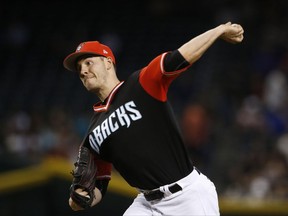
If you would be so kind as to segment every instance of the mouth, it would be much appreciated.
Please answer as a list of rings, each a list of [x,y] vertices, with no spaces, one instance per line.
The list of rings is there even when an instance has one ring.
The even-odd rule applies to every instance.
[[[87,84],[91,78],[86,78],[83,80],[84,84]]]
[[[85,76],[83,79],[84,83],[88,81],[93,78],[95,78],[95,76]]]

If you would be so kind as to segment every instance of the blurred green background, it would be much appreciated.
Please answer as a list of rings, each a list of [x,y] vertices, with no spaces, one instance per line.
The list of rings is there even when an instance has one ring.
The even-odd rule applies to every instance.
[[[84,134],[91,115],[93,111],[92,107],[98,100],[95,95],[86,92],[76,74],[64,70],[62,63],[67,54],[73,51],[80,42],[87,40],[98,40],[110,46],[115,53],[119,78],[124,79],[132,72],[144,66],[155,56],[166,51],[176,49],[191,38],[211,28],[228,21],[241,24],[245,31],[243,44],[233,45],[218,40],[205,54],[205,55],[171,85],[169,96],[192,159],[197,167],[215,182],[219,196],[222,215],[288,215],[288,79],[288,27],[288,0],[243,0],[238,2],[229,0],[218,1],[206,0],[199,1],[171,0],[124,1],[29,1],[11,1],[3,0],[0,9],[1,28],[0,37],[1,56],[0,89],[0,216],[35,215],[121,215],[133,200],[135,193],[115,172],[105,201],[89,211],[77,213],[71,211],[68,206],[68,191],[71,181],[70,171],[77,154],[78,146]]]

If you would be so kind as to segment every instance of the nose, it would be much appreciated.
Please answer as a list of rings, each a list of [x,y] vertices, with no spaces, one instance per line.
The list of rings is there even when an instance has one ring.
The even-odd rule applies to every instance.
[[[82,77],[86,76],[88,73],[87,69],[86,69],[82,67],[80,68],[79,69],[79,76]]]

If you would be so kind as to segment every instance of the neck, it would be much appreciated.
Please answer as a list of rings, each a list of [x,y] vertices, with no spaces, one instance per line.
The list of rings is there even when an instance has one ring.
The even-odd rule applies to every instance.
[[[101,90],[97,92],[97,95],[99,99],[100,99],[103,103],[105,99],[109,96],[112,91],[120,82],[118,79],[117,79],[112,82],[108,82],[110,83]]]

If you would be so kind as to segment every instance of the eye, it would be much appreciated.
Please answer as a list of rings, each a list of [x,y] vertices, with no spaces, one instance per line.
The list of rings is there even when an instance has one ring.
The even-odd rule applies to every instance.
[[[91,66],[93,63],[93,61],[89,60],[87,60],[83,63],[87,66]]]

